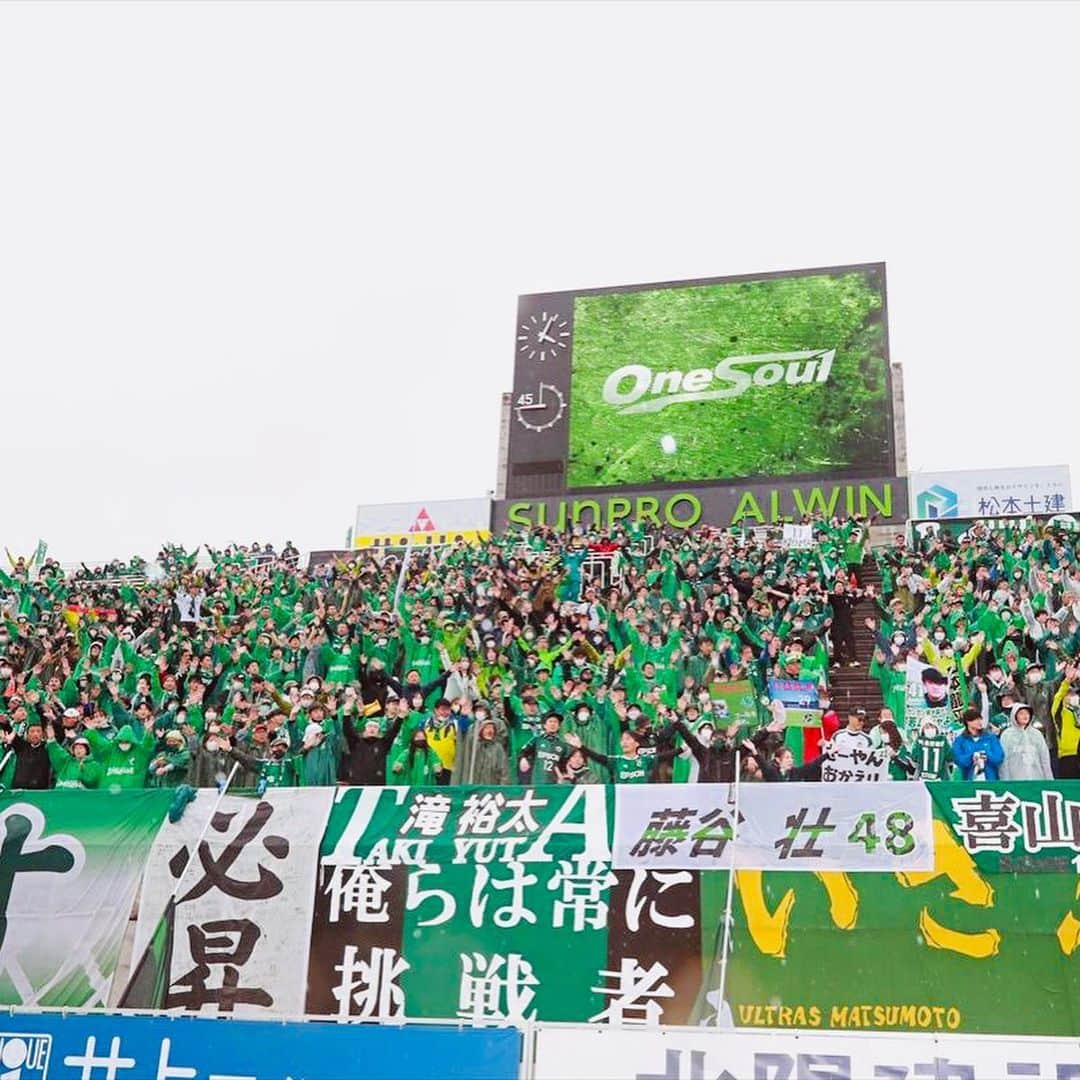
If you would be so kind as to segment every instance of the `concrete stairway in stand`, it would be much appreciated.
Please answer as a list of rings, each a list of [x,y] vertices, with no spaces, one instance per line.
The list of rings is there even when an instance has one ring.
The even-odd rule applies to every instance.
[[[842,725],[848,709],[853,707],[866,709],[868,717],[876,717],[883,704],[879,683],[868,675],[874,648],[874,634],[865,626],[865,619],[869,616],[877,618],[877,606],[872,600],[864,599],[857,607],[855,613],[855,632],[858,667],[829,668],[829,681],[833,706],[839,712]],[[872,556],[866,556],[860,572],[863,587],[872,585],[876,594],[880,596],[881,580],[877,565]]]

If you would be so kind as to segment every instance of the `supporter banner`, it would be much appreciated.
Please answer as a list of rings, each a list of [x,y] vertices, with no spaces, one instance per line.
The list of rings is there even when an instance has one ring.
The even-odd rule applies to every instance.
[[[993,873],[1055,873],[1073,875],[1080,873],[1080,786],[1073,782],[1029,784],[1002,783],[957,783],[928,785],[938,811],[981,870]],[[1068,922],[1062,932],[1074,936],[1080,932],[1080,923]]]
[[[977,529],[980,535],[994,534],[1007,543],[1009,538],[1030,531],[1041,537],[1067,537],[1080,531],[1080,516],[1063,513],[1052,515],[1036,515],[1023,517],[935,519],[910,522],[914,551],[926,553],[939,535],[944,534],[962,540]]]
[[[821,765],[821,781],[828,783],[879,783],[890,780],[888,769],[889,752],[887,747],[865,749],[851,745],[838,746],[834,745],[823,755]]]
[[[89,799],[65,790],[56,791],[4,793],[0,806],[0,1004],[77,1007],[106,1005],[119,958],[121,943],[152,841],[171,799],[172,792],[156,791],[93,793]]]
[[[798,521],[804,516],[876,515],[878,524],[906,521],[907,483],[905,478],[877,477],[873,478],[841,478],[818,482],[735,485],[689,485],[673,489],[621,488],[614,494],[504,500],[493,502],[492,528],[498,532],[544,525],[563,532],[579,526],[607,530],[620,525],[635,524],[686,530],[700,524],[749,527]]]
[[[564,1020],[593,1020],[605,1013],[604,972],[611,969],[608,950],[639,930],[646,955],[668,953],[665,975],[677,960],[691,969],[679,1014],[688,1018],[697,989],[696,890],[690,874],[669,883],[671,894],[658,903],[657,884],[628,875],[621,881],[611,870],[608,788],[607,787],[346,789],[336,799],[323,843],[312,932],[306,1013],[349,1018],[393,1020],[421,1016],[513,1023],[540,1017]],[[656,926],[656,910],[674,911],[675,927]],[[617,979],[622,955],[613,968]]]
[[[177,824],[164,824],[151,851],[139,912],[132,976],[122,1002],[123,1006],[241,1015],[303,1013],[303,982],[318,852],[334,788],[276,789],[271,800],[227,795],[219,804],[214,792],[203,791]]]
[[[688,1022],[702,986],[698,875],[685,871],[611,870],[611,787],[487,788],[422,788],[344,791],[336,802],[324,840],[311,947],[307,1012],[345,1018],[458,1017],[466,1022],[517,1023],[536,1018],[593,1022]]]
[[[942,734],[953,732],[960,727],[955,708],[960,705],[959,699],[960,693],[955,677],[944,675],[937,670],[909,655],[906,662],[904,717],[904,729],[910,733],[916,733],[927,720],[934,722]]]
[[[911,473],[909,480],[912,518],[919,519],[1024,516],[1067,512],[1073,510],[1069,466],[1062,465],[1013,468]]]
[[[748,784],[740,786],[737,833],[735,829],[735,793],[732,785],[626,785],[615,788],[614,869],[652,869],[709,870],[730,868],[732,857],[739,869],[864,872],[885,870],[908,873],[933,869],[933,846],[930,796],[923,784],[897,784],[886,791],[875,786],[795,784]]]
[[[1046,784],[751,784],[740,786],[736,853],[744,846],[762,861],[735,869],[725,994],[718,992],[730,874],[700,871],[702,861],[723,872],[735,831],[733,794],[726,785],[280,789],[259,798],[228,797],[210,821],[214,793],[202,792],[180,823],[162,825],[147,863],[148,844],[169,793],[110,794],[62,792],[4,804],[6,840],[0,860],[0,882],[13,881],[6,938],[3,944],[4,979],[31,992],[10,993],[14,1003],[102,1003],[115,965],[112,943],[130,908],[122,890],[146,867],[134,968],[122,1004],[246,1017],[309,1014],[344,1020],[459,1019],[462,1023],[511,1024],[526,1020],[658,1025],[730,1021],[740,1027],[1080,1035],[1080,906],[1076,868],[1080,782]]]
[[[710,695],[713,705],[712,721],[717,728],[724,729],[737,722],[748,734],[757,727],[759,721],[758,704],[756,695],[752,685],[748,680],[739,680],[734,682],[720,683],[714,682],[710,684]]]
[[[815,682],[811,681],[770,678],[767,683],[769,699],[782,701],[786,706],[790,706],[800,709],[816,709],[819,703],[818,696],[818,686]]]
[[[445,544],[461,540],[476,542],[490,536],[491,502],[486,498],[465,499],[364,505],[358,506],[353,537],[353,548],[367,548],[390,546]]]
[[[785,549],[809,549],[813,547],[813,527],[809,525],[784,524],[782,534],[782,542]]]
[[[757,694],[748,679],[722,683],[711,682],[709,689],[712,712],[702,716],[702,721],[710,724],[721,734],[737,723],[739,728],[740,738],[747,737],[760,726],[761,718]],[[696,782],[699,767],[689,751],[685,747],[673,763],[672,780],[677,783]]]
[[[1079,1035],[1080,900],[1076,872],[1064,873],[1055,861],[1073,854],[1063,839],[1007,872],[1004,847],[1000,856],[984,848],[973,855],[974,836],[1006,833],[1014,845],[1008,857],[1019,861],[1024,844],[1024,804],[1043,804],[1042,792],[1058,793],[1075,803],[1080,801],[1080,783],[928,784],[934,803],[935,865],[927,872],[853,875],[846,873],[807,874],[739,872],[724,1008],[737,1026],[800,1027],[858,1030],[1001,1032],[1030,1035]],[[722,875],[701,875],[702,942],[722,932]],[[720,964],[704,965],[709,974],[704,1000],[714,1003]],[[1031,844],[1037,845],[1036,829],[1049,831],[1048,819],[1032,814]],[[1002,813],[1000,798],[1010,793],[1019,805]],[[701,1012],[702,1020],[717,1015],[714,1006]],[[982,806],[984,792],[1000,802]],[[891,794],[907,784],[876,789]]]
[[[1001,1080],[1006,1077],[1072,1078],[1080,1075],[1080,1045],[1075,1040],[822,1033],[779,1035],[774,1032],[647,1031],[540,1027],[536,1035],[535,1080],[712,1080],[716,1078],[753,1078],[763,1080],[857,1080],[932,1077],[953,1080]]]
[[[305,1023],[216,1022],[208,1019],[110,1015],[100,1016],[18,1013],[0,1015],[0,1059],[6,1080],[285,1080],[427,1080],[434,1074],[454,1080],[517,1080],[521,1048],[521,1033],[511,1030],[477,1030],[433,1026],[413,1027],[345,1026]]]

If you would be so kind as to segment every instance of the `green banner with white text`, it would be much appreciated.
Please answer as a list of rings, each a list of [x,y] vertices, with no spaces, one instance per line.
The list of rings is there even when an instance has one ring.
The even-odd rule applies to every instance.
[[[150,848],[173,794],[167,791],[85,792],[59,790],[4,792],[0,806],[0,1005],[80,1008],[106,1005],[124,937]]]

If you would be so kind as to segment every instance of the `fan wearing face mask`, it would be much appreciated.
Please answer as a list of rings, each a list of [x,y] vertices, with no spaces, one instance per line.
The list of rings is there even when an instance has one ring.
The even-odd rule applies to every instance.
[[[1057,774],[1060,779],[1080,779],[1080,688],[1078,684],[1080,669],[1075,665],[1068,665],[1052,702],[1052,728],[1055,735]]]
[[[1011,706],[1009,725],[999,734],[1004,757],[998,776],[1002,780],[1053,780],[1049,750],[1042,732],[1032,726],[1031,710],[1025,703],[1017,702]]]

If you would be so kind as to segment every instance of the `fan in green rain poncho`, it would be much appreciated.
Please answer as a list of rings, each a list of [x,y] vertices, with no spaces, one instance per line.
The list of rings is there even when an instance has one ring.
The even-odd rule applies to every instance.
[[[137,733],[130,724],[125,724],[118,731],[114,739],[110,740],[94,729],[87,729],[85,736],[89,742],[96,762],[103,768],[101,788],[137,789],[145,787],[147,768],[154,751],[154,742],[147,732]]]
[[[643,700],[656,691],[661,699],[668,707],[673,707],[677,697],[677,682],[675,672],[669,669],[662,672],[658,671],[655,662],[651,660],[645,660],[641,665],[630,668],[626,674],[626,685],[627,697],[631,700]]]
[[[301,772],[301,786],[333,786],[336,782],[343,735],[340,723],[333,717],[324,717],[322,706],[312,708],[311,719],[304,730],[299,752],[302,759]]]
[[[359,678],[359,665],[361,653],[360,645],[348,639],[346,624],[338,624],[336,635],[321,646],[319,656],[326,673],[325,679],[327,683],[338,684],[356,683]]]
[[[187,783],[191,756],[183,733],[175,728],[165,732],[164,739],[155,752],[148,766],[147,779],[147,786],[155,788],[165,787],[170,788]]]
[[[370,630],[362,634],[362,654],[368,657],[368,661],[377,660],[381,662],[385,670],[392,671],[396,669],[401,652],[401,640],[397,634],[390,629],[390,616],[388,611],[378,611],[372,617]]]
[[[564,739],[571,734],[576,735],[583,745],[597,752],[606,754],[610,753],[619,733],[617,719],[613,719],[614,715],[610,710],[600,711],[584,700],[567,701],[568,713],[561,726],[561,733]]]
[[[399,753],[391,768],[392,783],[413,786],[429,786],[437,783],[443,769],[440,759],[433,749],[428,745],[426,734],[421,727],[413,731],[409,745]]]
[[[582,567],[589,554],[587,548],[565,551],[562,555],[562,562],[566,573],[559,587],[559,599],[564,602],[578,600],[581,592],[582,578]]]
[[[404,650],[404,661],[403,670],[407,673],[416,670],[419,683],[427,683],[439,677],[442,670],[442,659],[440,653],[440,643],[433,639],[430,628],[425,625],[418,625],[415,635],[409,624],[403,624],[401,631],[401,639]]]
[[[102,784],[103,768],[91,758],[91,743],[84,737],[79,737],[72,741],[70,751],[57,744],[51,724],[46,729],[47,751],[55,778],[55,787],[59,789],[96,789]]]

